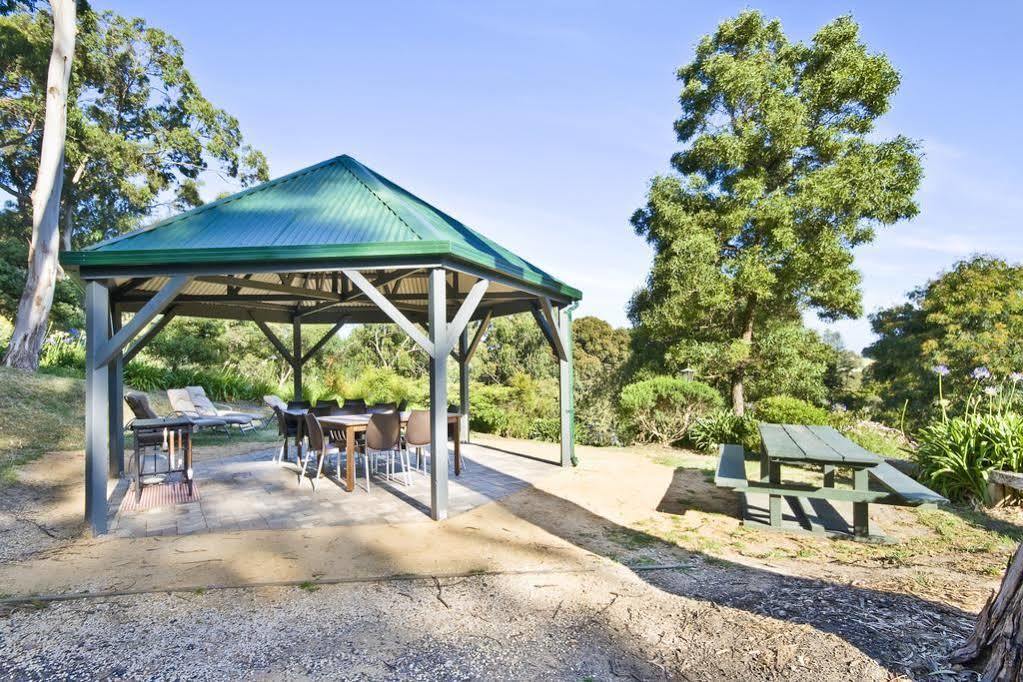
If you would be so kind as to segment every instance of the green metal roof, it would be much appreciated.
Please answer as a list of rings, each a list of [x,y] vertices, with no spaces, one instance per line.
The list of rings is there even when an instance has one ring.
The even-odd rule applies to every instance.
[[[137,231],[101,242],[83,250],[62,253],[60,262],[72,268],[137,267],[165,266],[168,273],[178,266],[200,263],[246,263],[273,264],[337,262],[347,258],[382,261],[420,256],[448,258],[561,294],[576,301],[582,294],[345,154],[183,213]]]

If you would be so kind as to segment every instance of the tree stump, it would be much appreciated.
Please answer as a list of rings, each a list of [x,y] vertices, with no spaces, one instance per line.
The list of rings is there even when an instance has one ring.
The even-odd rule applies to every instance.
[[[982,680],[986,682],[1023,680],[1023,588],[1023,543],[1010,559],[1000,588],[997,593],[992,593],[978,617],[974,632],[964,645],[953,654],[952,661],[956,663],[983,665]]]

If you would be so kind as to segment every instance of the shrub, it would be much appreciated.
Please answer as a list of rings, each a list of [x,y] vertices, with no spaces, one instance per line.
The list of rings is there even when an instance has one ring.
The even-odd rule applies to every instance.
[[[789,396],[779,395],[758,400],[754,407],[753,414],[759,421],[777,424],[827,425],[831,422],[827,411],[803,400]]]
[[[690,428],[688,436],[689,441],[698,449],[709,452],[716,450],[721,444],[741,444],[747,451],[756,452],[760,450],[760,439],[756,420],[750,416],[737,416],[729,409],[722,409],[697,419]]]
[[[429,400],[429,389],[425,382],[402,376],[390,368],[368,368],[362,372],[352,384],[342,384],[343,393],[339,397],[347,399],[360,398],[371,404],[392,402],[399,403],[407,400],[412,407],[425,407]],[[336,381],[328,383],[335,387],[341,385]]]
[[[988,501],[987,481],[990,471],[997,469],[1020,471],[1023,466],[1023,416],[1015,413],[974,414],[948,419],[938,419],[921,429],[917,436],[919,445],[916,454],[922,481],[950,499],[961,500]]]
[[[873,421],[855,421],[847,425],[835,425],[845,436],[867,450],[885,457],[900,458],[906,458],[912,451],[912,444],[901,432]]]
[[[533,420],[522,411],[521,406],[516,399],[517,390],[511,387],[490,385],[474,385],[470,391],[470,428],[479,432],[518,438],[529,438]]]
[[[620,403],[624,421],[629,427],[632,436],[641,441],[669,444],[679,441],[684,437],[695,420],[712,412],[723,408],[724,404],[722,397],[715,389],[701,382],[665,376],[659,376],[626,385],[621,392]]]
[[[530,439],[553,442],[559,442],[561,435],[561,424],[559,418],[540,417],[533,420],[529,430],[528,436]]]
[[[59,331],[51,333],[45,338],[40,355],[40,367],[54,369],[73,370],[77,372],[79,377],[83,375],[85,366],[85,349],[84,336],[77,330],[73,329],[68,332]],[[70,372],[61,372],[61,374],[74,375]]]

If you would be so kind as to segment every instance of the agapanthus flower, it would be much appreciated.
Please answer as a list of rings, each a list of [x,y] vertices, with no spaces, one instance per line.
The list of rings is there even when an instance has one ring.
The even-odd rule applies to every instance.
[[[942,377],[946,376],[950,373],[950,369],[944,364],[940,364],[932,367],[932,371]]]
[[[992,386],[984,387],[984,393],[989,396],[993,396],[997,395],[998,391],[997,387]]]
[[[989,369],[985,366],[981,366],[973,369],[971,373],[972,378],[979,381],[987,379],[991,377],[991,373]]]
[[[1018,383],[1023,381],[1023,372],[1014,372],[1009,375],[1009,379],[1014,383]]]

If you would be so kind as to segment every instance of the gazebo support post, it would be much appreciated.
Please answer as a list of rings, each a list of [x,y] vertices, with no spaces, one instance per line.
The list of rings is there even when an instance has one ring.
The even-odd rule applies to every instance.
[[[458,436],[462,442],[469,442],[469,363],[468,350],[469,344],[468,327],[465,327],[459,337],[459,349],[458,353],[459,373],[459,404],[460,408],[459,431]]]
[[[301,319],[297,316],[292,320],[293,340],[292,352],[293,384],[293,400],[302,400],[303,380],[302,344],[301,327]]]
[[[430,448],[431,462],[431,517],[435,520],[447,519],[448,511],[447,375],[448,326],[446,316],[446,277],[444,269],[438,268],[429,272],[428,326],[429,340],[432,346],[429,365],[431,444]]]
[[[560,309],[557,314],[560,328],[560,337],[563,343],[565,356],[559,359],[560,444],[561,448],[561,463],[562,467],[574,466],[577,462],[574,449],[574,395],[573,386],[574,382],[572,338],[572,309]]]
[[[85,389],[86,393],[85,462],[85,517],[95,535],[107,532],[107,487],[110,468],[110,382],[108,364],[101,362],[101,354],[110,338],[110,312],[109,291],[105,282],[88,280],[85,285],[86,343]]]
[[[122,352],[118,352],[112,359],[108,367],[108,396],[109,458],[109,477],[118,479],[124,472],[124,429],[123,406],[123,377],[124,361]],[[118,311],[115,304],[111,308],[111,337],[121,330],[122,322],[122,313]]]

